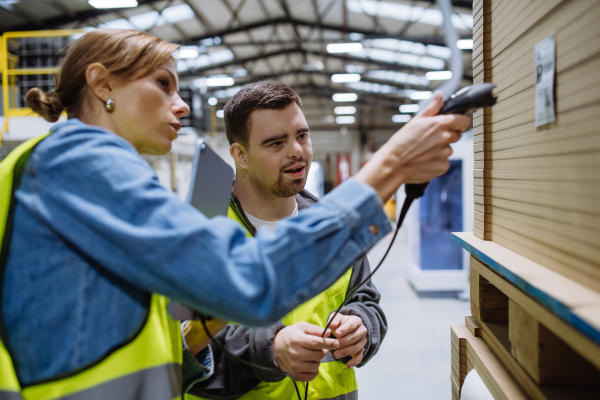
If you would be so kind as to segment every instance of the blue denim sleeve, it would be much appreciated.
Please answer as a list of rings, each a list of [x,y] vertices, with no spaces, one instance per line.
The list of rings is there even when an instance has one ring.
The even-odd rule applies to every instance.
[[[254,238],[247,238],[237,223],[223,217],[209,219],[162,186],[153,171],[129,143],[117,136],[101,129],[82,124],[70,133],[57,132],[41,143],[34,153],[30,164],[37,187],[34,207],[40,218],[66,241],[76,248],[98,268],[104,268],[143,290],[158,293],[188,305],[197,310],[223,319],[256,326],[274,323],[297,306],[325,289],[339,278],[352,263],[391,230],[376,192],[366,184],[350,179],[316,204],[292,219],[282,222],[274,233],[263,230]]]

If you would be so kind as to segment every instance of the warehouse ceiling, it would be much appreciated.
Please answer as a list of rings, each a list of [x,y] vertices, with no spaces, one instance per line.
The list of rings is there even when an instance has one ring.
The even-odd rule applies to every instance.
[[[444,82],[425,78],[427,72],[448,70],[449,50],[445,45],[442,33],[442,17],[435,1],[353,0],[188,0],[138,1],[135,8],[99,9],[93,7],[85,0],[38,0],[0,1],[0,32],[13,31],[71,28],[89,29],[100,28],[122,28],[143,30],[185,46],[181,55],[189,57],[180,59],[178,67],[182,81],[186,81],[207,97],[213,96],[219,99],[218,109],[243,85],[258,80],[276,80],[290,85],[302,96],[311,129],[337,129],[335,106],[352,106],[357,109],[355,122],[348,124],[348,128],[373,129],[397,128],[391,117],[397,114],[399,105],[416,102],[414,92],[433,90]],[[472,39],[472,1],[453,1],[454,10],[453,23],[462,39]],[[360,43],[363,48],[349,53],[332,53],[328,45],[337,43]],[[472,84],[471,49],[463,52],[464,64],[463,85]],[[361,81],[345,83],[334,83],[333,74],[358,73]],[[337,103],[331,100],[334,93],[357,93],[357,101],[350,103]],[[214,83],[228,86],[210,86]]]

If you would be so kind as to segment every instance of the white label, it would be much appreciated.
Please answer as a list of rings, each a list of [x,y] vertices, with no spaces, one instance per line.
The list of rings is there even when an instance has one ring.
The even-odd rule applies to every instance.
[[[535,126],[541,126],[556,121],[554,98],[555,64],[555,43],[554,34],[551,35],[536,45],[534,50],[535,56]]]

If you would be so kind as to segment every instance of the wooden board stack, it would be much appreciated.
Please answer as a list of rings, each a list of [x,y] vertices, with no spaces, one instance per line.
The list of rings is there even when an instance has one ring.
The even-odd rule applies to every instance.
[[[496,84],[497,105],[474,113],[474,233],[453,235],[453,239],[471,253],[471,316],[467,317],[464,326],[452,327],[453,399],[459,395],[466,371],[476,369],[495,398],[517,398],[550,399],[595,398],[600,392],[600,205],[600,128],[600,12],[600,2],[557,0],[474,0],[473,74],[475,84],[486,82]],[[552,34],[556,44],[554,95],[556,121],[542,126],[535,126],[535,87],[534,47]],[[482,357],[497,367],[493,375],[482,366]],[[522,393],[506,394],[509,385],[515,385]],[[482,356],[488,349],[495,358]]]

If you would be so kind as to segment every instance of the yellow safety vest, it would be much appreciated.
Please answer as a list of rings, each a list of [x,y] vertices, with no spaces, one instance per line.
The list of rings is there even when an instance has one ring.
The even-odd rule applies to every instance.
[[[68,376],[21,388],[15,372],[10,354],[2,340],[6,340],[6,331],[0,319],[0,400],[52,400],[65,399],[72,400],[105,399],[140,400],[168,400],[181,398],[181,380],[182,344],[179,323],[171,319],[168,312],[168,298],[153,293],[147,319],[142,329],[131,341],[104,357],[96,363]],[[18,185],[22,168],[36,145],[48,135],[44,135],[25,142],[10,153],[0,165],[0,241],[3,253],[8,250],[9,234],[5,228],[11,224],[12,209],[14,205],[14,192]],[[0,254],[0,274],[4,273],[6,254]]]
[[[345,363],[335,360],[330,354],[321,361],[318,376],[310,382],[308,398],[312,400],[323,399],[354,400],[358,398],[358,388],[354,369],[349,369]],[[287,326],[303,321],[320,326],[324,328],[331,312],[333,312],[342,304],[345,299],[352,272],[352,267],[345,274],[326,290],[291,311],[282,321]],[[262,382],[253,390],[239,398],[245,400],[283,399],[295,400],[297,396],[293,383],[288,377],[281,381],[272,383]],[[231,206],[228,212],[228,217],[239,222],[247,231],[247,236],[252,236],[249,228]],[[304,396],[305,384],[297,383],[302,396]],[[194,396],[186,395],[186,399],[199,399]]]

